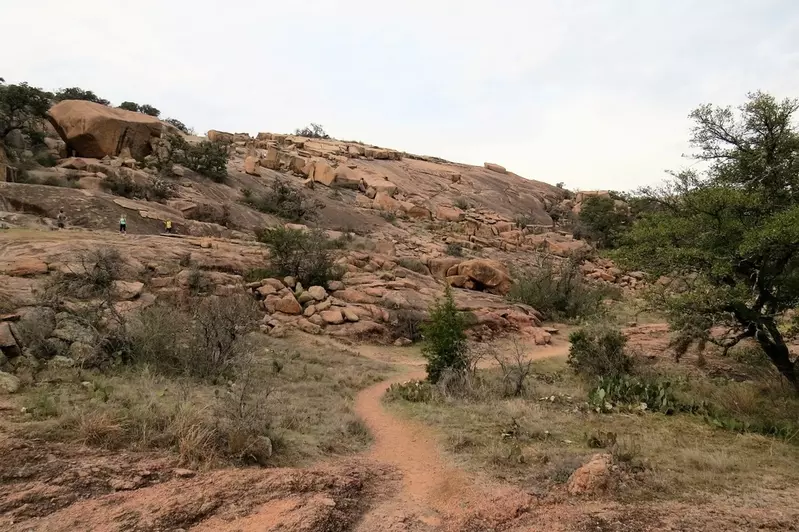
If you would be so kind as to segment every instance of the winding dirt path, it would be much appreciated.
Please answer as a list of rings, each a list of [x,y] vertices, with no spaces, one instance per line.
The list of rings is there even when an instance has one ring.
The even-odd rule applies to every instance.
[[[382,397],[391,384],[424,377],[425,373],[419,362],[401,361],[408,370],[393,378],[376,384],[360,392],[356,399],[355,410],[373,433],[374,443],[366,457],[397,472],[401,478],[400,487],[392,493],[384,493],[355,529],[358,532],[409,531],[534,530],[521,522],[534,503],[530,495],[510,487],[498,485],[470,475],[447,462],[440,453],[435,431],[418,422],[393,416],[382,404]],[[529,355],[536,359],[565,355],[568,349],[568,342],[552,346],[535,348]],[[361,354],[368,357],[381,357],[378,353],[363,350]]]

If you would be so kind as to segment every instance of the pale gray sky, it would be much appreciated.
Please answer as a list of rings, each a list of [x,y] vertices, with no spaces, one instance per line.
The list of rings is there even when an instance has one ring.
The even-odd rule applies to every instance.
[[[795,0],[473,0],[335,1],[140,0],[133,2],[82,0],[0,0],[0,32],[4,43],[0,72],[7,82],[27,81],[47,89],[74,86],[90,89],[117,104],[124,100],[148,103],[204,133],[208,129],[287,132],[313,121],[323,124],[332,136],[470,163],[497,162],[523,176],[582,189],[602,188],[627,189],[662,180],[664,169],[684,166],[689,124],[686,115],[700,103],[739,104],[748,91],[760,89],[782,96],[799,96],[799,3]]]

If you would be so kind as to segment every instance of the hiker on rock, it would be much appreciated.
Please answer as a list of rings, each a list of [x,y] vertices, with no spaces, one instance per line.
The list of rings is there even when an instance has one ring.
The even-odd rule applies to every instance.
[[[359,183],[358,188],[360,192],[365,194],[367,190],[367,186],[365,181],[364,178],[361,178]]]
[[[62,230],[65,226],[66,216],[63,210],[63,208],[60,208],[57,217],[57,227]]]
[[[126,235],[126,219],[124,214],[122,214],[119,220],[119,228],[120,234]]]
[[[165,232],[168,234],[172,234],[172,223],[171,219],[167,219],[165,222]]]

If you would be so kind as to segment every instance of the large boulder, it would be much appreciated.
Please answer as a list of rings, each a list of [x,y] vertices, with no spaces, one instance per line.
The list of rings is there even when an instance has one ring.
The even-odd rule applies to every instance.
[[[229,144],[234,142],[234,134],[226,132],[215,130],[209,130],[207,133],[207,139],[212,142],[216,142],[225,144]]]
[[[448,270],[453,267],[458,265],[464,259],[455,257],[439,257],[437,258],[432,258],[427,261],[427,265],[432,275],[437,278],[444,279],[447,275]]]
[[[139,160],[151,153],[151,139],[160,137],[164,126],[157,118],[141,113],[128,111],[82,100],[65,100],[53,106],[48,112],[48,119],[65,142],[68,148],[83,157],[100,158],[120,155],[123,149],[129,149],[131,156]]]
[[[260,169],[260,162],[258,158],[254,156],[248,156],[245,160],[244,166],[244,170],[246,174],[257,176],[260,176],[259,167]]]
[[[302,313],[302,307],[293,294],[290,293],[275,301],[275,310],[290,315],[298,315]]]
[[[486,162],[484,165],[485,168],[492,171],[504,174],[508,172],[507,171],[506,168],[498,164]]]
[[[20,385],[20,380],[15,376],[11,374],[0,371],[0,392],[11,393],[15,393],[19,389]]]
[[[504,265],[497,261],[486,259],[473,259],[462,262],[457,265],[457,275],[464,275],[477,282],[479,286],[484,288],[490,292],[502,295],[507,294],[510,289],[511,284],[508,270]]]
[[[4,355],[8,358],[13,358],[21,354],[21,349],[18,344],[17,335],[14,330],[13,325],[9,322],[0,322],[0,354]]]
[[[373,208],[383,211],[390,212],[395,212],[400,209],[401,205],[399,201],[396,200],[387,194],[382,192],[378,192],[375,197],[373,201]]]
[[[447,221],[458,221],[462,220],[464,216],[464,212],[460,208],[447,206],[443,205],[438,205],[436,208],[436,218],[440,220]]]
[[[142,293],[144,286],[142,282],[134,281],[135,282],[116,280],[113,284],[115,295],[122,300],[130,300],[139,297]]]

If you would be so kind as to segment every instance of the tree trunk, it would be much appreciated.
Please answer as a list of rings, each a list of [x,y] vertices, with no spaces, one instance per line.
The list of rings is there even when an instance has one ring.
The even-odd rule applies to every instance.
[[[790,354],[787,346],[781,337],[774,338],[760,332],[756,336],[760,345],[766,354],[780,373],[783,376],[793,385],[796,391],[799,395],[799,371],[797,371],[797,364],[791,361]]]

